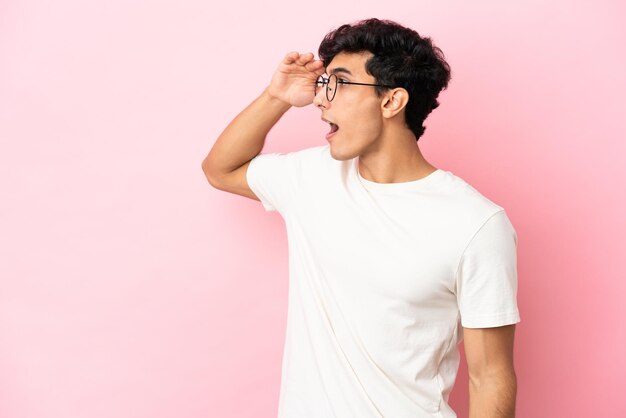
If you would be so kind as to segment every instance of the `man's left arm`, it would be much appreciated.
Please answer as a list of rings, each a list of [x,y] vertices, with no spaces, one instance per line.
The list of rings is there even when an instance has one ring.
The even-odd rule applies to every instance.
[[[469,381],[469,418],[514,418],[517,387],[517,381],[514,369],[513,355],[515,324],[489,328],[463,328],[464,349],[468,366]]]

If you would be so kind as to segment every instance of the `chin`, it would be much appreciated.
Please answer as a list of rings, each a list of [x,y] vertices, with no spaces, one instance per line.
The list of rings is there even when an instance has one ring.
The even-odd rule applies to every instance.
[[[338,161],[345,161],[350,160],[356,157],[356,153],[355,155],[354,152],[346,152],[338,147],[334,144],[330,144],[330,153],[332,158]]]

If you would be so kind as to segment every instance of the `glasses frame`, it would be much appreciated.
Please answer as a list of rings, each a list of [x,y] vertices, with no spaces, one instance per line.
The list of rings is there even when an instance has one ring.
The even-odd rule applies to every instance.
[[[333,100],[336,94],[337,88],[333,89],[332,97],[329,97],[330,85],[330,79],[335,76],[335,87],[339,84],[364,85],[362,86],[374,86],[390,88],[394,88],[393,86],[378,84],[363,83],[346,81],[338,78],[336,74],[332,74],[327,78],[322,75],[319,76],[315,83],[315,95],[317,95],[319,86],[322,85],[326,85],[326,97],[329,102]]]

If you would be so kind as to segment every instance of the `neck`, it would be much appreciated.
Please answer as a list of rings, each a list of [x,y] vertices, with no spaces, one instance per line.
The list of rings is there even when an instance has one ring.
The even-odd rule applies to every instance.
[[[365,152],[359,156],[359,174],[367,180],[379,183],[394,183],[414,181],[426,177],[437,169],[424,158],[413,134],[410,130],[404,129],[403,131],[383,136],[378,140]]]

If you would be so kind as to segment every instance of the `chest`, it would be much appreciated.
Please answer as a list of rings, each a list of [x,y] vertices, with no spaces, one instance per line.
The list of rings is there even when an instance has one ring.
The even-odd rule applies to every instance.
[[[304,268],[316,269],[339,293],[368,299],[373,296],[422,305],[430,303],[443,295],[448,295],[453,281],[455,258],[455,246],[449,245],[451,237],[450,232],[445,223],[431,217],[432,209],[426,200],[410,202],[401,205],[391,200],[385,203],[371,200],[370,196],[345,193],[326,199],[312,199],[307,202],[299,202],[307,206],[298,208],[298,216],[292,220],[294,230],[290,239],[296,240],[295,246],[301,249],[302,256],[306,258]]]

